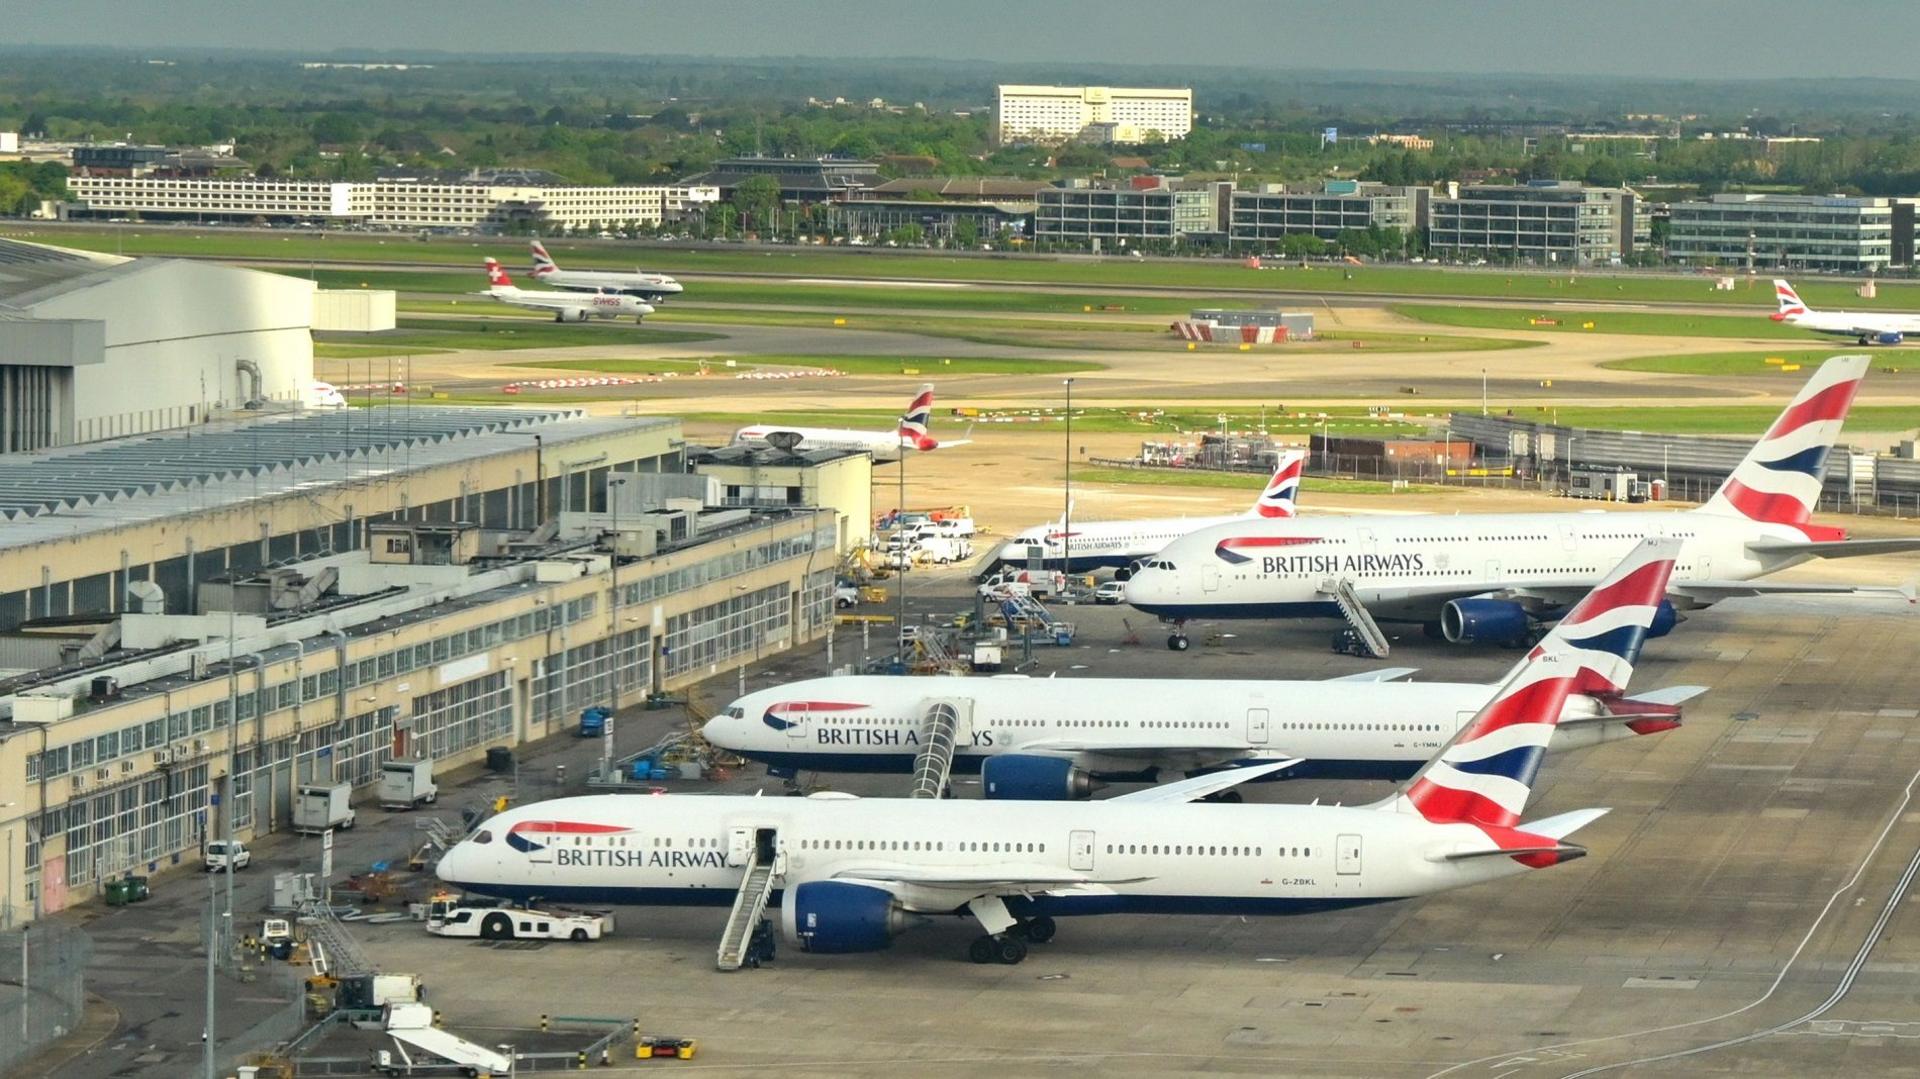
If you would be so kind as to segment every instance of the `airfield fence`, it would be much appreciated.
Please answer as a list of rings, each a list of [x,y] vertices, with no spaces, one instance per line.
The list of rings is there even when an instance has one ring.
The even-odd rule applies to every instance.
[[[85,933],[60,926],[33,926],[0,934],[0,1075],[9,1074],[52,1042],[76,1028],[85,1010],[85,971],[93,950]]]

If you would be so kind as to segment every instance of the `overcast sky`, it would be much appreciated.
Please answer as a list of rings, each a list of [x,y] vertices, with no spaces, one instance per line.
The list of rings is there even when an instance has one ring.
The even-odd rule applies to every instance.
[[[1855,0],[1829,9],[1816,0],[1015,0],[625,0],[378,0],[58,0],[15,0],[5,6],[5,41],[17,44],[100,45],[161,51],[207,46],[321,51],[360,48],[494,53],[583,51],[646,54],[983,59],[1026,64],[1061,60],[1318,69],[1766,78],[1800,76],[1910,76],[1909,45],[1920,40],[1920,4],[1909,0]]]

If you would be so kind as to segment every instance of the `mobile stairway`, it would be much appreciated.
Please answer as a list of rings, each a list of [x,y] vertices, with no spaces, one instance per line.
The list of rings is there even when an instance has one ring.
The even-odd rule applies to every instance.
[[[1390,644],[1358,596],[1350,579],[1338,578],[1323,581],[1320,592],[1330,595],[1339,608],[1349,627],[1349,632],[1336,639],[1335,649],[1382,660],[1389,655]]]
[[[927,702],[923,712],[920,734],[920,749],[915,761],[911,797],[918,799],[937,799],[943,797],[947,789],[954,758],[961,740],[971,742],[971,701],[941,698]]]
[[[716,968],[721,971],[735,971],[748,963],[752,956],[755,932],[762,924],[766,908],[777,882],[779,857],[771,842],[756,842],[752,859],[748,865],[735,899],[717,951]]]

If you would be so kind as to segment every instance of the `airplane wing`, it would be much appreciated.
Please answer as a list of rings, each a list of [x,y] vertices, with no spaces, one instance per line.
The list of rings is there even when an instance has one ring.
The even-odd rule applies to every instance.
[[[1121,795],[1111,801],[1132,801],[1142,803],[1183,803],[1197,800],[1230,788],[1244,782],[1291,767],[1302,762],[1297,758],[1286,759],[1244,767],[1233,768]]]
[[[1336,677],[1324,680],[1330,682],[1354,682],[1363,683],[1392,682],[1405,680],[1418,672],[1418,668],[1393,667],[1361,672]]]
[[[1804,556],[1822,558],[1837,558],[1899,553],[1920,550],[1920,537],[1902,537],[1835,541],[1829,542],[1798,542],[1782,540],[1762,540],[1749,542],[1746,546],[1749,551],[1760,556]]]
[[[923,888],[949,889],[974,893],[1002,893],[1043,890],[1060,887],[1135,883],[1152,878],[1140,877],[1100,877],[1086,873],[1063,873],[1053,866],[1027,866],[1015,865],[980,866],[977,872],[964,869],[940,870],[901,866],[852,867],[835,871],[833,879],[863,881]]]
[[[1825,595],[1888,599],[1899,598],[1913,604],[1918,596],[1912,584],[1897,587],[1807,584],[1781,582],[1698,580],[1670,584],[1668,593],[1694,601],[1702,606],[1732,598],[1771,595]]]

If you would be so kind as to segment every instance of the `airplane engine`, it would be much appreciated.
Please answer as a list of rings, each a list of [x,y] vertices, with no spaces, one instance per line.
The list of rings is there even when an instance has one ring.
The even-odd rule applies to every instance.
[[[1893,331],[1884,331],[1875,335],[1873,339],[1875,343],[1883,345],[1898,345],[1903,342],[1904,336],[1901,332]]]
[[[1647,632],[1648,639],[1662,637],[1673,631],[1681,619],[1670,601],[1662,599]]]
[[[579,308],[562,313],[565,320],[584,323],[591,318],[591,312],[584,308]]]
[[[989,756],[982,762],[982,781],[986,798],[1008,800],[1070,800],[1090,797],[1093,787],[1092,777],[1066,759],[1023,754]]]
[[[892,938],[908,926],[908,918],[898,901],[886,890],[865,885],[833,881],[813,881],[799,884],[784,896],[781,913],[782,931],[787,940],[806,951],[820,953],[848,953],[877,951],[889,948]]]
[[[1531,619],[1520,604],[1505,600],[1463,599],[1448,602],[1441,610],[1441,628],[1447,642],[1459,644],[1480,642],[1503,644],[1524,639],[1531,628]]]

